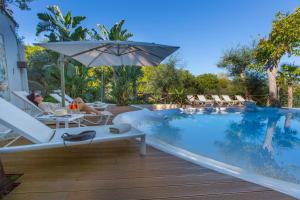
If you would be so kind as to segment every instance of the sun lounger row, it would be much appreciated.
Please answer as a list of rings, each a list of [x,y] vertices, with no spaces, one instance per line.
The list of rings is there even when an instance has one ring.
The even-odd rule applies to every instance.
[[[240,105],[238,106],[244,105],[244,104],[246,100],[240,95],[235,95],[236,100],[232,100],[229,95],[222,95],[221,94],[222,98],[218,95],[211,95],[211,98],[213,99],[208,99],[204,96],[206,95],[187,95],[187,99],[190,104],[194,106],[198,105],[201,106],[235,106]]]

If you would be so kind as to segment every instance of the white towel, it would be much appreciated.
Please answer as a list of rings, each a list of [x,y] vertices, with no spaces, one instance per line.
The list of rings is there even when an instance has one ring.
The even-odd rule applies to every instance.
[[[121,134],[119,133],[129,132],[127,131],[131,130],[131,125],[129,124],[124,123],[120,124],[112,125],[113,126],[109,127],[110,132],[112,133]]]

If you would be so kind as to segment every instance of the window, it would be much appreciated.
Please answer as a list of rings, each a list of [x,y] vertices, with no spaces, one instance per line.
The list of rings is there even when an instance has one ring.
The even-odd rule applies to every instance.
[[[0,34],[0,97],[8,98],[8,90],[7,69],[6,56],[5,52],[4,41],[3,35]]]

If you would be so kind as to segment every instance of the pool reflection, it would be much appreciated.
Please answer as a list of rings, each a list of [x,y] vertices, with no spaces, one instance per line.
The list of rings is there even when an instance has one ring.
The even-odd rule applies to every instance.
[[[281,110],[267,110],[263,112],[245,112],[243,113],[239,122],[234,122],[230,123],[225,132],[225,137],[223,141],[216,141],[215,144],[221,153],[223,158],[227,163],[247,169],[260,174],[287,181],[298,183],[300,182],[300,177],[298,173],[300,167],[298,162],[294,162],[289,158],[284,158],[280,153],[285,153],[285,157],[290,155],[286,154],[287,149],[292,149],[300,146],[300,141],[298,137],[299,127],[296,129],[292,126],[294,118],[299,118],[299,114],[294,114],[291,112],[284,112]]]

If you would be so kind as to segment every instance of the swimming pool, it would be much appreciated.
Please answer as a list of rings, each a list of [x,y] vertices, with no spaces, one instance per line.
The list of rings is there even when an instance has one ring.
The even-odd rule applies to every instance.
[[[145,110],[130,114],[127,118],[132,125],[146,133],[150,144],[163,150],[196,163],[209,167],[218,171],[236,176],[289,194],[296,197],[300,198],[300,111],[283,109],[265,108],[260,108],[256,111],[226,112],[196,112],[192,114],[186,114],[178,110],[170,110],[150,112]]]

